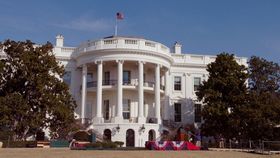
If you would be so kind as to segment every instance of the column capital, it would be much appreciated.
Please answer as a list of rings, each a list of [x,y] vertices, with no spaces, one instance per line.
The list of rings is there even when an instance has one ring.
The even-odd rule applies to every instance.
[[[82,64],[82,67],[87,67],[87,66],[86,62],[85,64]]]
[[[165,72],[166,75],[170,75],[171,74],[170,69],[167,69]]]
[[[85,73],[87,73],[87,66],[88,65],[84,64],[82,66],[82,71],[83,75]]]
[[[146,64],[146,62],[141,60],[139,60],[138,63],[138,64],[142,63],[140,64]]]
[[[185,73],[182,75],[187,76],[191,76],[191,74],[189,73]]]
[[[117,63],[119,63],[123,64],[124,62],[124,60],[116,60]]]
[[[102,60],[98,60],[98,61],[93,62],[96,64],[103,64],[103,61]]]
[[[162,64],[153,64],[157,67],[158,65],[160,69],[161,68],[163,67]]]

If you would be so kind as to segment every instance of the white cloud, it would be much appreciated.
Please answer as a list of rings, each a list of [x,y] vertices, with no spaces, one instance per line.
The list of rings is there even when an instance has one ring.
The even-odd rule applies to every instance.
[[[78,18],[80,19],[75,19],[69,22],[56,24],[54,25],[56,26],[68,29],[78,30],[85,31],[94,31],[92,32],[106,31],[113,28],[115,26],[113,26],[114,24],[108,20],[100,19],[93,19],[95,20],[84,18]]]

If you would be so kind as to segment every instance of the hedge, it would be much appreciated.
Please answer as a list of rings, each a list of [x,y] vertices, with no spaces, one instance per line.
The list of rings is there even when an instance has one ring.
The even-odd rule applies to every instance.
[[[122,147],[124,144],[124,142],[120,141],[115,141],[114,143],[120,147]]]
[[[90,141],[90,136],[87,132],[83,131],[80,131],[76,132],[73,136],[73,138],[77,141]]]
[[[70,144],[68,140],[52,140],[50,143],[50,147],[60,148],[61,147],[69,147],[69,143]]]
[[[37,147],[37,141],[8,141],[10,142],[6,141],[3,141],[3,148],[26,148],[26,147],[30,148]]]

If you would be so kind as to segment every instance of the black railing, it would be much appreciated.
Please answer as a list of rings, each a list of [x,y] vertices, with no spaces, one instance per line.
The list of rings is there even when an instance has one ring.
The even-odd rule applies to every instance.
[[[103,80],[102,83],[102,85],[113,85],[111,86],[117,85],[117,82],[119,81],[115,80]],[[96,87],[97,87],[97,81],[93,81],[91,82],[87,82],[87,88]],[[129,80],[125,80],[124,82],[123,80],[123,85],[130,85],[131,83],[131,81]]]
[[[145,81],[144,84],[145,87],[154,87],[155,83],[156,82],[149,81]]]
[[[91,82],[87,82],[87,88],[96,87],[97,87],[97,81],[93,81]]]
[[[111,86],[117,85],[117,82],[119,81],[115,80],[103,80],[102,83],[102,85],[113,85]],[[90,81],[92,82],[87,82],[87,88],[97,87],[97,81]],[[146,81],[145,83],[144,81],[144,87],[154,87],[155,83],[155,82],[150,81]],[[123,85],[131,85],[131,80],[123,80]],[[165,86],[164,85],[160,85],[160,89],[163,90],[165,90]]]
[[[131,85],[131,80],[123,80],[123,85]]]
[[[103,80],[102,83],[102,85],[117,85],[117,80]],[[87,88],[97,87],[97,81],[93,81],[91,82],[87,82]]]
[[[117,80],[103,80],[102,86],[103,85],[117,85]]]
[[[156,82],[150,81],[145,81],[144,83],[144,87],[154,87],[155,83]],[[160,89],[163,90],[165,90],[165,86],[164,85],[160,85]]]
[[[157,119],[158,118],[148,118],[147,123],[157,124],[156,123],[158,122]]]

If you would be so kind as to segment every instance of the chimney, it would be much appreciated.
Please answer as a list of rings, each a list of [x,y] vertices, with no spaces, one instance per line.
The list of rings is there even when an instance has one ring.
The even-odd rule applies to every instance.
[[[175,54],[181,54],[181,47],[183,46],[176,41],[173,48],[175,50],[173,50]]]
[[[63,47],[64,41],[64,37],[60,34],[56,36],[56,47]]]

